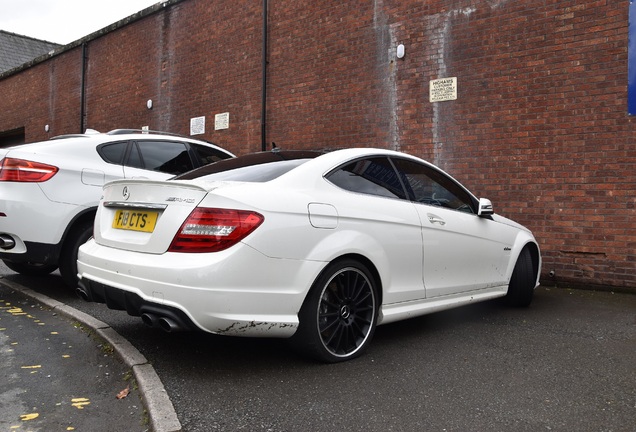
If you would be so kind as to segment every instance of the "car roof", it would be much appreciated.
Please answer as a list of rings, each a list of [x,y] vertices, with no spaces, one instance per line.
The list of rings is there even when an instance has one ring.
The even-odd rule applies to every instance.
[[[88,146],[89,142],[94,147],[104,143],[137,140],[137,141],[146,140],[179,141],[209,146],[217,148],[233,156],[232,153],[216,144],[204,140],[194,139],[190,137],[165,132],[128,129],[116,129],[106,133],[102,133],[88,128],[85,134],[66,134],[53,137],[48,140],[30,143],[21,144],[6,148],[7,153],[12,150],[34,151],[46,153],[46,149],[54,149],[64,147]]]
[[[346,164],[357,159],[378,156],[398,158],[411,160],[429,167],[434,170],[441,173],[451,179],[472,196],[476,198],[472,192],[459,181],[450,174],[434,164],[418,157],[405,153],[389,149],[375,148],[349,148],[327,152],[307,162],[297,169],[293,170],[286,174],[288,182],[302,182],[308,172],[312,172],[316,175],[326,175],[335,168]]]
[[[387,149],[373,148],[346,148],[348,149],[300,150],[285,150],[275,149],[270,151],[245,154],[233,159],[227,159],[203,166],[177,176],[172,180],[192,180],[209,175],[272,162],[279,162],[303,159],[308,160],[301,165],[296,166],[285,173],[285,177],[298,177],[297,181],[302,184],[306,179],[307,174],[313,173],[316,177],[325,175],[332,169],[360,158],[380,156],[385,157],[398,157],[411,160],[431,166],[435,170],[442,171],[438,167],[426,161],[411,155]]]
[[[413,160],[431,166],[436,169],[440,169],[428,162],[417,157],[404,153],[388,149],[378,148],[368,148],[353,148],[339,149],[328,151],[311,161],[311,165],[315,165],[317,170],[326,169],[331,169],[359,158],[374,157],[374,156],[397,157]]]

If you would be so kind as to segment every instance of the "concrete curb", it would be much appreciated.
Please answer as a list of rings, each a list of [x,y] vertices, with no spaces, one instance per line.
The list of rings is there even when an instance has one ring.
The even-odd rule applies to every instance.
[[[107,324],[87,314],[58,301],[9,280],[1,279],[1,283],[41,303],[55,311],[81,323],[92,330],[112,346],[114,350],[124,363],[131,368],[138,384],[142,400],[148,413],[153,432],[181,432],[182,428],[170,399],[160,379],[152,366],[144,356],[127,340],[120,335]]]

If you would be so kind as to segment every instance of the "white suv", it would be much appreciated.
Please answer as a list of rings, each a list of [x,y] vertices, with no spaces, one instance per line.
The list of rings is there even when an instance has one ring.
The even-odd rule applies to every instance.
[[[233,157],[233,154],[211,143],[165,133],[119,129],[104,134],[89,130],[86,134],[60,136],[47,141],[0,149],[0,259],[12,270],[25,275],[45,275],[59,268],[62,277],[67,285],[75,289],[77,282],[77,253],[79,246],[91,237],[96,209],[102,193],[102,186],[109,181],[124,178],[145,178],[162,180],[212,162]]]

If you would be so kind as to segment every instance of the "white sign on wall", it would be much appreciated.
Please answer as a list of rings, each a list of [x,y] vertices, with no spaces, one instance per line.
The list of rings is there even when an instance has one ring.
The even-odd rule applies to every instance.
[[[449,77],[446,78],[431,80],[429,84],[429,102],[436,102],[452,100],[457,100],[457,77]]]
[[[227,113],[223,113],[217,114],[215,116],[215,130],[229,129],[229,112],[225,112]]]
[[[204,116],[200,117],[190,118],[190,135],[200,135],[205,133],[205,117]]]

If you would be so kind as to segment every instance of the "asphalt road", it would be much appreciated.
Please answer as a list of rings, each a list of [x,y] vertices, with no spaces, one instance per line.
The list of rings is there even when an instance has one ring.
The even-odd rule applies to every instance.
[[[105,322],[130,341],[153,364],[172,401],[184,431],[418,431],[636,431],[636,295],[539,287],[530,309],[510,309],[497,302],[484,303],[379,327],[368,352],[357,360],[335,365],[317,364],[297,356],[283,340],[230,338],[199,333],[167,333],[144,326],[138,318],[79,300],[65,287],[57,273],[44,278],[24,278],[0,266],[0,275],[77,308]]]
[[[41,431],[71,431],[110,432],[115,431],[142,432],[150,430],[149,424],[132,371],[121,360],[106,343],[87,327],[9,287],[0,278],[0,419],[0,431],[30,432]]]

